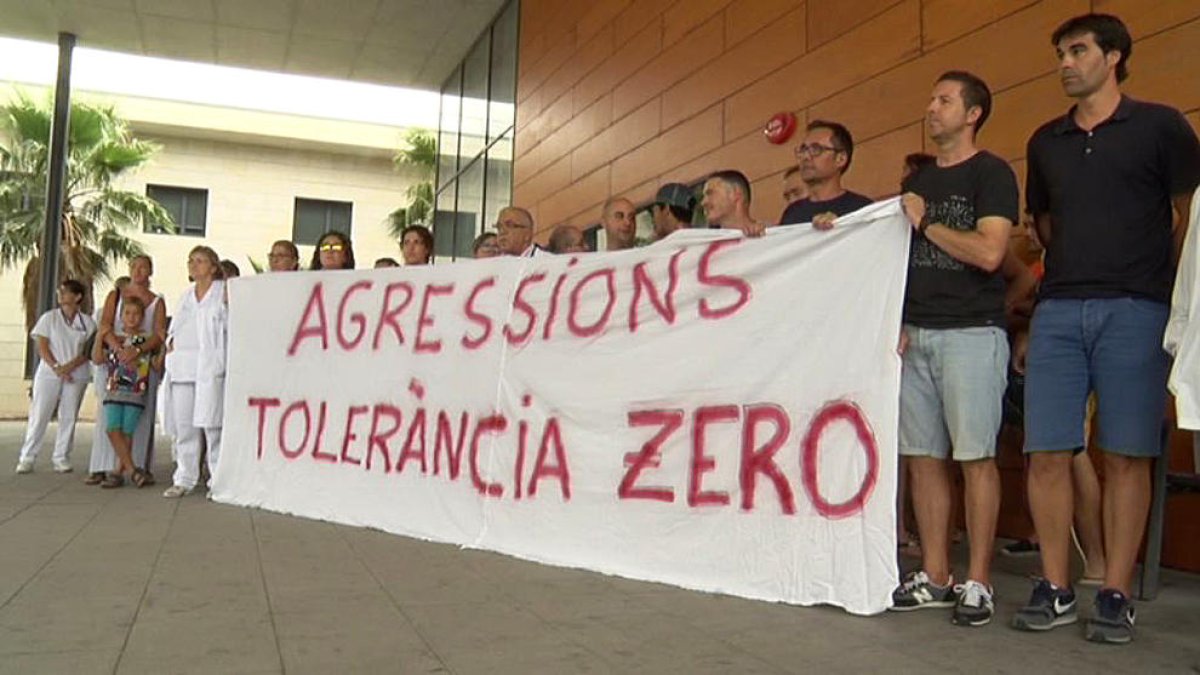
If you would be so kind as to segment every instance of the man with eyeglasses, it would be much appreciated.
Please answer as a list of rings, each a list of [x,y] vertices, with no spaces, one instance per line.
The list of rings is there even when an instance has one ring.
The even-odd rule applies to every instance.
[[[832,228],[834,219],[870,204],[872,200],[865,196],[845,189],[840,180],[850,166],[853,154],[853,140],[849,131],[839,123],[821,120],[816,120],[808,124],[806,134],[801,144],[795,149],[800,175],[807,190],[807,197],[791,203],[787,206],[780,219],[780,224],[812,223],[815,228],[826,230]]]
[[[539,249],[533,242],[533,218],[529,211],[521,207],[509,206],[499,212],[495,227],[497,232],[497,240],[502,255],[530,257]]]

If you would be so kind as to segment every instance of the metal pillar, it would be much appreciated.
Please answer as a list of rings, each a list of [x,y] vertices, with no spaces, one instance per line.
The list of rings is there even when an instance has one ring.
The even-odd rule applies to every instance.
[[[74,33],[59,33],[59,52],[54,113],[51,129],[45,212],[45,222],[40,250],[41,267],[39,280],[38,315],[55,307],[58,282],[62,216],[68,153],[68,133],[70,121],[70,81],[73,51],[76,41]]]

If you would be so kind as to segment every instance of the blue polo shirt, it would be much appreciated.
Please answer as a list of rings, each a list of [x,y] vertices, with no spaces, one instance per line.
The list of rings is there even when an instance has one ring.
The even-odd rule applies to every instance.
[[[1112,116],[1087,132],[1074,123],[1074,109],[1037,129],[1028,143],[1026,197],[1029,213],[1050,215],[1051,225],[1040,295],[1044,298],[1095,298],[1142,297],[1168,303],[1171,295],[1175,269],[1172,238],[1172,195],[1190,194],[1200,180],[1200,142],[1181,113],[1167,106],[1123,97]]]

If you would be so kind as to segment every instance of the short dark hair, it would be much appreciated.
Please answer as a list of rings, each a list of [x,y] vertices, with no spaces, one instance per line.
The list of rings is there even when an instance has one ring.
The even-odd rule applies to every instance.
[[[992,95],[986,83],[979,77],[969,72],[953,70],[945,72],[938,78],[937,82],[949,81],[959,83],[961,88],[961,95],[967,112],[973,107],[979,107],[981,112],[973,130],[976,137],[990,115],[992,104]]]
[[[547,248],[551,253],[560,254],[564,252],[567,247],[573,243],[573,239],[572,234],[577,234],[582,241],[583,236],[582,232],[576,227],[566,224],[562,224],[555,227],[552,231],[548,239]]]
[[[1118,83],[1123,82],[1128,76],[1127,62],[1132,52],[1132,40],[1126,25],[1116,16],[1098,13],[1090,13],[1069,19],[1059,26],[1052,35],[1051,44],[1056,46],[1063,38],[1078,36],[1089,32],[1093,35],[1096,43],[1105,54],[1112,51],[1119,52],[1120,58],[1116,67],[1116,75]]]
[[[478,253],[479,250],[484,243],[489,238],[497,238],[496,232],[486,231],[478,235],[473,241],[472,248],[473,255]]]
[[[915,173],[922,168],[935,162],[937,158],[931,154],[920,152],[916,152],[905,155],[904,162],[904,166],[905,170],[908,175]]]
[[[826,129],[830,131],[837,151],[844,152],[847,156],[847,163],[840,169],[843,175],[849,168],[853,157],[854,145],[852,136],[848,129],[840,123],[818,119],[809,123],[806,128],[807,131],[812,131],[816,129]]]
[[[743,192],[747,204],[751,203],[751,187],[748,179],[743,173],[737,170],[722,170],[710,174],[708,178],[710,180],[714,179],[719,180]]]
[[[59,285],[69,292],[82,298],[86,296],[86,290],[84,285],[80,281],[73,279],[66,279]]]
[[[220,260],[220,265],[223,271],[223,275],[225,279],[240,277],[240,268],[232,260],[226,259]]]

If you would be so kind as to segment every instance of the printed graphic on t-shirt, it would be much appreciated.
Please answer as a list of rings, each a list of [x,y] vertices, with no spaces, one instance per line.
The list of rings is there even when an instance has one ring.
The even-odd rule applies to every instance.
[[[143,354],[129,363],[120,363],[116,353],[110,352],[108,356],[109,375],[107,382],[107,393],[112,394],[118,394],[140,396],[147,391],[150,372],[150,359],[149,354]],[[127,341],[127,345],[139,346],[145,342],[144,336],[137,336]]]
[[[974,207],[970,199],[961,195],[950,195],[945,201],[928,201],[926,222],[942,224],[954,230],[965,231],[974,230],[976,223]],[[911,263],[912,267],[919,267],[959,271],[967,269],[966,265],[935,245],[926,237],[918,236],[912,245]]]

